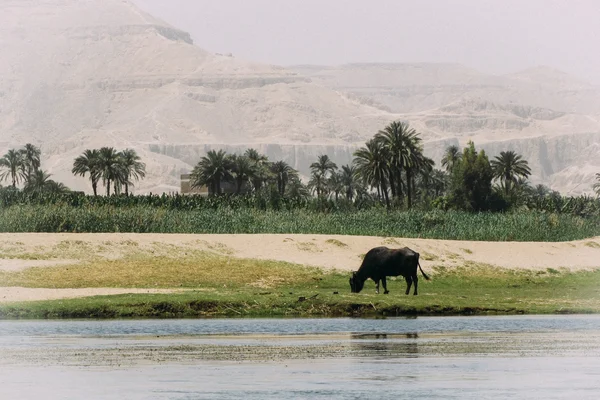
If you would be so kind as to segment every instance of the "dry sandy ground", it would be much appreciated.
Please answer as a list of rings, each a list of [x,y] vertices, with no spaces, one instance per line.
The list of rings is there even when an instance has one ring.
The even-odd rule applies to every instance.
[[[430,266],[439,265],[449,267],[459,266],[467,262],[481,263],[505,268],[528,269],[566,269],[574,271],[600,268],[600,237],[578,241],[555,243],[521,242],[480,242],[327,235],[270,235],[266,234],[244,235],[135,234],[43,234],[27,233],[23,234],[0,234],[0,270],[17,271],[32,267],[51,267],[67,263],[76,264],[79,258],[74,259],[72,252],[74,247],[90,249],[98,256],[109,258],[121,258],[131,250],[159,252],[161,248],[176,249],[184,254],[186,249],[207,250],[233,257],[276,260],[321,267],[326,269],[355,270],[360,266],[360,257],[373,247],[383,245],[394,248],[407,246],[421,253],[421,263],[426,272]],[[148,289],[50,289],[5,288],[0,281],[0,302],[70,298],[104,294],[161,292]],[[25,254],[34,255],[34,259],[23,259]]]

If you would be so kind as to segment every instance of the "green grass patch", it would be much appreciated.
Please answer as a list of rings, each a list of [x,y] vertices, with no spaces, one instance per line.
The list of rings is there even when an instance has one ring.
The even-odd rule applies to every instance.
[[[90,205],[85,207],[58,205],[43,206],[31,205],[17,205],[0,209],[0,232],[118,232],[151,233],[293,233],[343,235],[360,235],[390,237],[499,241],[568,241],[600,236],[600,222],[597,217],[584,218],[563,214],[551,214],[539,212],[490,213],[471,213],[452,211],[387,211],[379,208],[361,211],[342,211],[326,213],[302,209],[286,211],[262,210],[251,208],[236,208],[178,210],[139,205],[131,206]],[[395,245],[395,239],[388,239],[389,245]]]
[[[24,271],[0,274],[3,284],[10,286],[72,288],[93,287],[192,288],[184,293],[104,296],[77,299],[7,304],[0,305],[0,318],[177,318],[219,316],[224,317],[265,317],[288,316],[303,317],[326,316],[362,316],[503,314],[600,313],[600,270],[583,272],[509,270],[471,263],[459,268],[434,267],[431,281],[419,279],[419,296],[404,295],[406,285],[403,279],[388,279],[389,295],[375,294],[375,284],[369,280],[360,294],[351,294],[348,282],[349,272],[332,272],[280,262],[237,259],[215,254],[198,252],[182,260],[166,257],[137,257],[118,261],[99,261],[77,266],[29,269]]]

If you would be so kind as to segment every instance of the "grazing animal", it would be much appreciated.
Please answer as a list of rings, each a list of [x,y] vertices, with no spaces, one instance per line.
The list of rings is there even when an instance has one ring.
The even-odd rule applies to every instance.
[[[403,276],[407,283],[406,295],[409,294],[412,283],[414,282],[414,295],[418,295],[418,287],[417,266],[426,280],[430,279],[423,271],[419,262],[419,253],[416,252],[406,247],[399,249],[391,249],[383,246],[373,248],[366,254],[358,271],[353,271],[352,276],[349,281],[352,293],[359,293],[363,288],[365,281],[370,278],[376,283],[376,293],[379,293],[379,283],[381,280],[384,290],[384,295],[389,293],[386,286],[386,276]]]

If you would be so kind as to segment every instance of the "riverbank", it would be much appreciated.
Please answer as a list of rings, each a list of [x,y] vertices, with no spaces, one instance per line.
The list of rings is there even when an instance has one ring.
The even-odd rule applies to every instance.
[[[272,316],[402,315],[407,314],[431,315],[600,312],[600,238],[558,243],[482,242],[325,235],[190,235],[168,234],[0,234],[0,318],[137,317]],[[421,253],[421,265],[433,281],[419,280],[419,296],[405,296],[405,281],[393,279],[388,283],[390,295],[374,295],[374,284],[369,281],[361,294],[351,294],[348,285],[349,271],[358,269],[363,255],[371,248],[380,245],[395,247],[407,246]]]

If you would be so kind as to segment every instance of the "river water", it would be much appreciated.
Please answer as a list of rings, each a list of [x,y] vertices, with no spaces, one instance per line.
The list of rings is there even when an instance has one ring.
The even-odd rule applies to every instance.
[[[513,316],[507,317],[435,317],[372,319],[244,319],[97,321],[0,321],[0,399],[245,399],[498,399],[600,399],[600,316]]]

